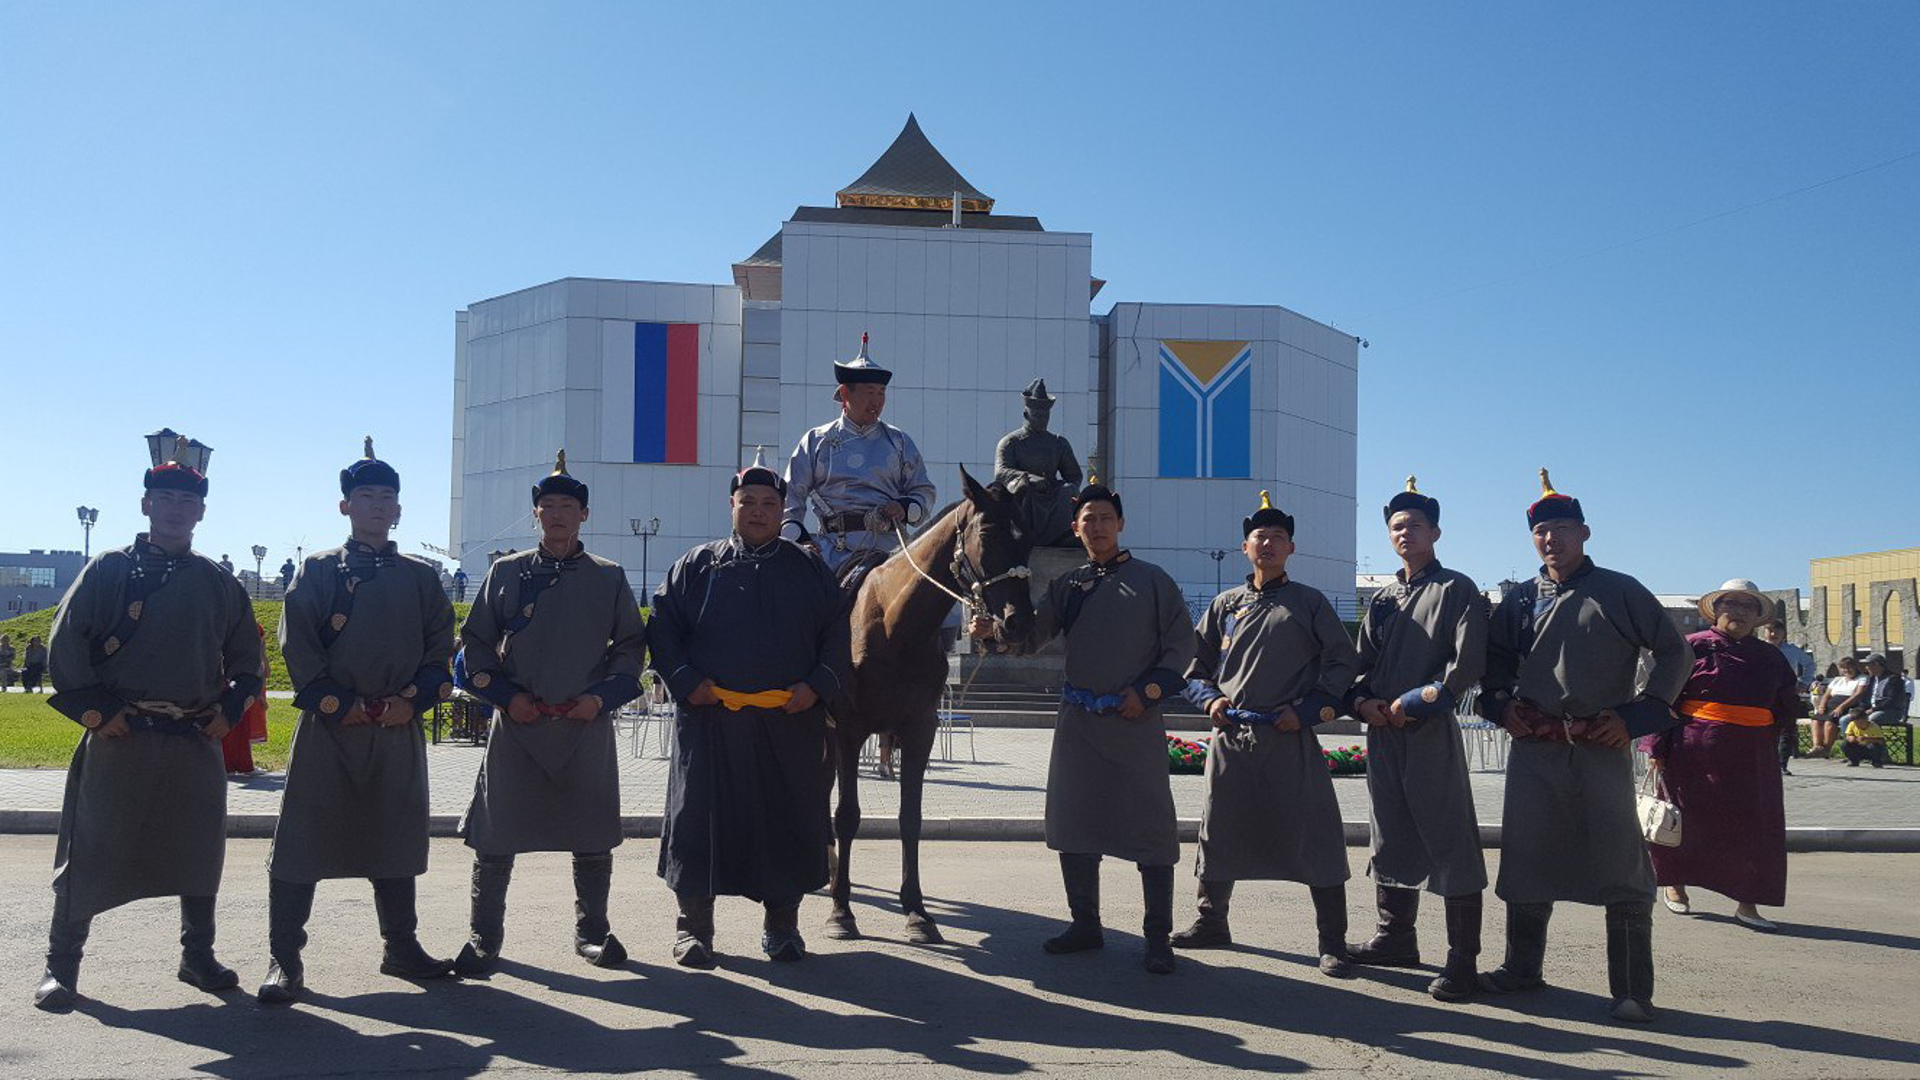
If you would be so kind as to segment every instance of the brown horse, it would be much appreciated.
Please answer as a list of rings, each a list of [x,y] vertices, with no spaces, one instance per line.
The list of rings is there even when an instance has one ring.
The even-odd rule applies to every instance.
[[[870,572],[860,584],[851,609],[853,684],[850,694],[830,703],[839,796],[834,818],[836,847],[830,888],[832,903],[825,933],[836,939],[860,936],[851,905],[850,851],[861,821],[857,774],[860,748],[871,735],[891,733],[901,750],[899,827],[903,849],[903,878],[899,895],[911,940],[922,944],[942,941],[937,927],[926,911],[920,887],[918,857],[924,780],[938,725],[938,705],[949,668],[939,640],[942,622],[960,594],[996,624],[995,641],[1022,641],[1033,618],[1026,567],[1032,541],[1016,522],[1014,500],[998,485],[982,486],[961,468],[965,498],[938,514],[907,546]]]

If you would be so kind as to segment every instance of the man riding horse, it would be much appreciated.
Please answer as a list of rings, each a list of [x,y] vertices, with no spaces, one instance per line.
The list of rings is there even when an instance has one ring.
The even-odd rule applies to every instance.
[[[833,363],[841,416],[802,435],[791,456],[784,476],[787,487],[782,536],[816,548],[836,573],[852,558],[872,551],[882,560],[899,548],[895,535],[901,525],[919,525],[932,509],[935,489],[916,443],[904,432],[880,419],[892,373],[869,359],[867,335],[863,334],[859,353],[853,360]],[[804,524],[810,506],[819,524],[819,536],[811,535]]]

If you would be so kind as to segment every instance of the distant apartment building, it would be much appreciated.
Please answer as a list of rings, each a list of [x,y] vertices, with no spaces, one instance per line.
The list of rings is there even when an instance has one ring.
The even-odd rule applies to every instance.
[[[27,552],[0,552],[0,602],[5,603],[0,618],[8,618],[56,606],[84,565],[85,560],[81,552],[33,549]]]

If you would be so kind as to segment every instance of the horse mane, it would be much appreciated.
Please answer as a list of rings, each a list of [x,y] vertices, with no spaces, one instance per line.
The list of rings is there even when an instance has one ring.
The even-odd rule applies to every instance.
[[[929,516],[924,524],[912,534],[915,539],[956,509],[969,501],[964,496],[943,506]],[[1009,498],[1010,494],[1002,483],[996,479],[984,487],[1002,499]]]

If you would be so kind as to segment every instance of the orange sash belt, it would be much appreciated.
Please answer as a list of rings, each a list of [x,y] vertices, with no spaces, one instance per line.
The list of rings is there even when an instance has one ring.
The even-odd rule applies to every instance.
[[[1707,721],[1753,727],[1772,726],[1775,722],[1772,710],[1762,707],[1727,704],[1686,698],[1679,703],[1678,711],[1687,716]]]

